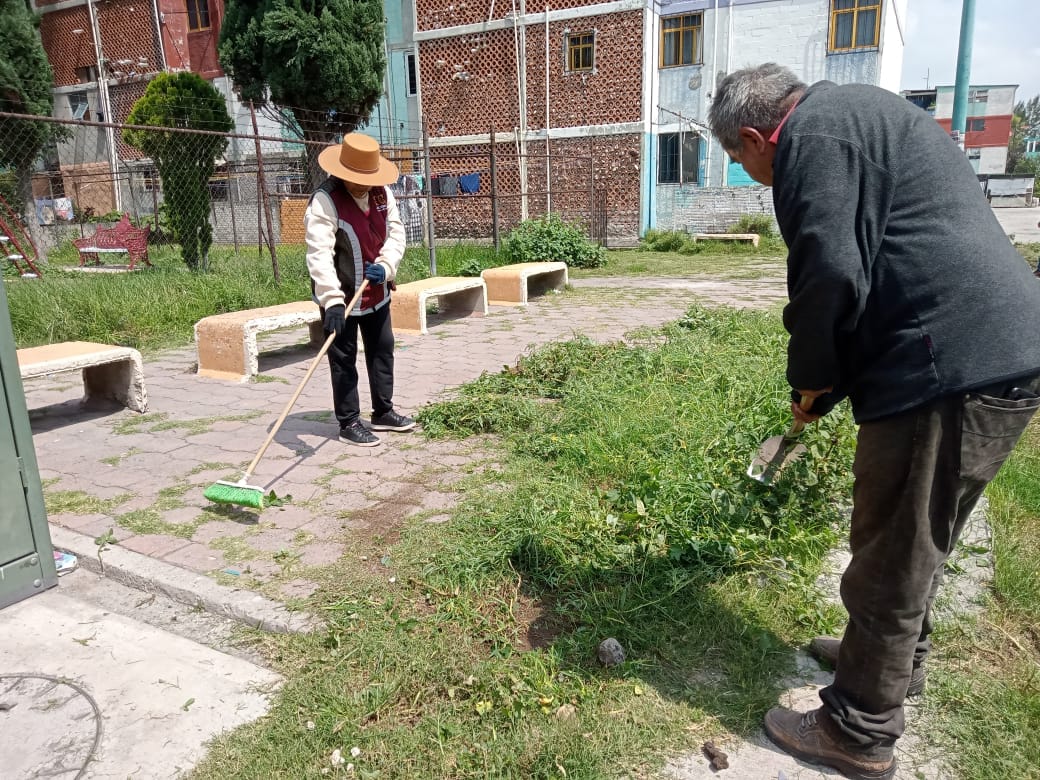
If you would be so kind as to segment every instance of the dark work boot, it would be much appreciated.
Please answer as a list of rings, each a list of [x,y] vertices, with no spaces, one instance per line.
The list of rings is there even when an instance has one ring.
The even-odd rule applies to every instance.
[[[877,747],[865,751],[854,747],[822,708],[804,713],[776,706],[765,715],[765,730],[770,739],[780,748],[791,755],[808,762],[833,767],[852,780],[886,780],[895,776],[896,764],[892,748]]]
[[[837,665],[841,640],[833,637],[820,636],[814,638],[809,645],[809,652],[819,660],[826,662],[834,669]],[[926,671],[923,666],[913,667],[906,696],[915,697],[923,695],[926,679]]]

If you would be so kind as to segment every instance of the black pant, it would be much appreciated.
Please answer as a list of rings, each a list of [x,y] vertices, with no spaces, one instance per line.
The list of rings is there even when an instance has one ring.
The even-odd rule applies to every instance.
[[[358,392],[358,374],[356,364],[358,329],[361,334],[364,350],[373,410],[374,415],[385,414],[393,409],[394,360],[394,339],[390,317],[390,306],[388,301],[382,308],[368,314],[347,317],[345,326],[328,351],[335,413],[341,428],[351,424],[360,418],[360,406]]]
[[[913,668],[922,664],[929,650],[930,614],[945,563],[984,489],[1006,459],[1040,403],[1040,376],[936,400],[901,414],[860,426],[854,465],[853,509],[850,540],[852,559],[842,578],[841,596],[849,614],[833,684],[820,691],[827,712],[849,738],[864,749],[891,746],[904,731],[903,702]],[[1012,392],[1016,385],[1026,392]]]

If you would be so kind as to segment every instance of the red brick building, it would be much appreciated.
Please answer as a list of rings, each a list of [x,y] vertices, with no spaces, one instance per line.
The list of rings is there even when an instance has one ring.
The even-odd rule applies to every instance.
[[[55,81],[54,115],[60,118],[123,122],[153,76],[164,71],[194,70],[229,95],[217,58],[216,47],[224,8],[222,0],[31,0],[35,11],[41,14],[40,29],[43,45],[53,69]],[[140,153],[122,142],[117,131],[88,127],[77,128],[71,140],[59,146],[60,179],[50,187],[72,197],[79,208],[92,207],[98,214],[122,209],[127,182],[126,163],[141,158]]]
[[[609,236],[633,238],[639,233],[640,187],[639,177],[642,140],[645,14],[642,5],[629,2],[594,3],[589,0],[562,0],[537,6],[500,0],[416,0],[414,38],[417,46],[421,106],[436,161],[434,172],[452,175],[481,174],[479,195],[490,193],[488,163],[492,131],[495,136],[500,222],[506,230],[525,215],[537,216],[550,209],[568,219],[590,220],[593,190],[607,207]],[[435,212],[439,235],[488,237],[491,205],[485,198],[437,199]]]

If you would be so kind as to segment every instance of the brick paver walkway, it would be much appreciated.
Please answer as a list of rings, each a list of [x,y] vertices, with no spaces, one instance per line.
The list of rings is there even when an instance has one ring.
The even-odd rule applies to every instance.
[[[321,571],[366,539],[385,539],[406,517],[443,522],[457,497],[451,487],[464,466],[483,456],[472,442],[430,442],[420,435],[386,434],[382,447],[366,450],[337,442],[327,367],[318,370],[250,481],[293,497],[289,504],[256,512],[212,506],[201,493],[215,479],[237,478],[262,442],[314,354],[303,328],[263,338],[259,382],[234,384],[196,377],[194,347],[171,350],[145,359],[145,374],[151,410],[144,416],[124,410],[89,410],[81,408],[79,379],[69,374],[24,383],[52,523],[95,537],[111,528],[122,547],[234,584],[257,589],[280,600],[306,596],[316,588]],[[632,328],[675,320],[695,299],[742,306],[773,303],[785,295],[782,277],[730,282],[640,278],[581,280],[566,294],[535,299],[527,309],[493,307],[489,317],[432,322],[428,336],[401,336],[398,342],[395,398],[398,409],[411,413],[451,388],[512,363],[529,348],[582,333],[597,340],[615,340]],[[363,409],[368,397],[363,361],[359,359]]]

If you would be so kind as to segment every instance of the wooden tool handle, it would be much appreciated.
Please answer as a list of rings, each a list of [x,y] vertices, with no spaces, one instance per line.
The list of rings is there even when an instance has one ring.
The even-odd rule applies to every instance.
[[[290,399],[261,447],[243,475],[242,481],[246,481],[264,454],[287,417],[321,361],[325,356],[338,334],[333,330],[328,336],[314,359],[311,363],[303,379]],[[363,292],[369,284],[366,278],[361,283],[353,297],[346,306],[345,315],[348,316],[360,299]]]
[[[801,420],[795,419],[785,437],[789,439],[799,436],[805,427],[805,423]],[[804,395],[802,395],[798,406],[804,411],[809,411],[813,403],[814,399]]]

